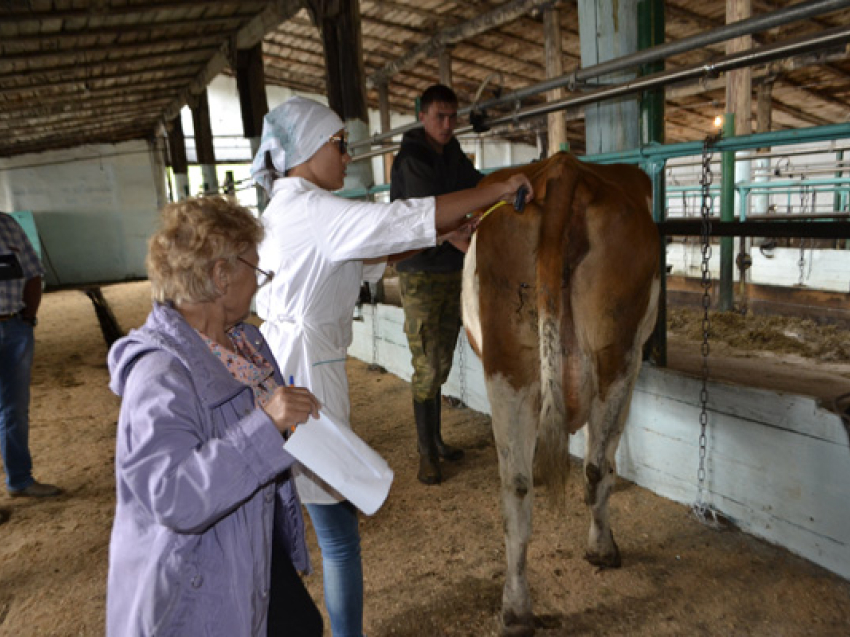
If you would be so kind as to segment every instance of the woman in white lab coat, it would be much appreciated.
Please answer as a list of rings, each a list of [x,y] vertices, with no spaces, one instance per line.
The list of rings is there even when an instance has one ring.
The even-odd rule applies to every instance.
[[[531,196],[531,187],[524,175],[516,175],[504,182],[445,195],[383,204],[344,199],[329,192],[342,188],[347,165],[352,161],[347,151],[343,121],[330,109],[309,99],[294,97],[265,115],[262,140],[252,168],[253,179],[267,191],[271,201],[261,217],[267,233],[259,249],[259,267],[274,272],[273,281],[258,292],[256,308],[264,323],[261,328],[286,379],[309,389],[320,400],[324,413],[341,426],[349,427],[350,404],[345,366],[346,354],[352,339],[352,319],[362,280],[377,281],[383,273],[386,256],[436,245],[437,236],[452,231],[467,222],[466,214],[512,197],[524,185]],[[309,512],[322,553],[325,599],[334,637],[361,637],[363,597],[359,534],[356,509],[329,486],[300,466],[296,481],[298,491]]]

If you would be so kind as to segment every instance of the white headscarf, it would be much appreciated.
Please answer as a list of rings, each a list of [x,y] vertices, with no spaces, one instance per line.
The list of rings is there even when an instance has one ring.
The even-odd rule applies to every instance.
[[[345,127],[337,114],[328,107],[307,98],[297,96],[291,98],[265,115],[260,146],[252,163],[251,174],[254,182],[263,187],[267,194],[271,195],[273,181],[288,170],[307,161],[336,133]],[[270,153],[274,170],[266,168],[266,152]]]

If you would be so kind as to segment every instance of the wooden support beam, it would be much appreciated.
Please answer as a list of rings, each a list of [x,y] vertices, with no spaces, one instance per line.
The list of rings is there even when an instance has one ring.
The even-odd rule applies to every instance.
[[[59,59],[59,63],[46,65],[32,64],[30,58],[22,57],[28,61],[26,70],[11,67],[5,71],[0,71],[0,81],[9,78],[24,78],[28,75],[74,72],[88,73],[87,71],[78,61],[74,60],[75,52],[57,58],[53,53],[54,58]],[[127,55],[94,61],[104,68],[128,69],[143,64],[149,73],[153,69],[159,70],[163,67],[151,67],[149,63],[162,61],[163,57],[162,53],[145,53]],[[171,63],[179,63],[184,67],[191,62],[183,59],[189,57],[200,57],[205,56],[213,51],[215,47],[194,47],[178,51],[169,52],[167,60]],[[140,48],[136,45],[132,50],[134,52]],[[203,63],[206,58],[198,63]],[[8,59],[4,57],[4,62]]]
[[[728,72],[726,76],[727,81],[726,92],[726,112],[735,114],[735,135],[749,135],[752,131],[752,107],[751,103],[752,87],[752,71],[750,67],[740,69]],[[751,0],[726,0],[726,23],[728,24],[752,17]],[[728,55],[751,49],[753,41],[752,36],[744,36],[727,41],[725,50]]]
[[[561,41],[559,11],[555,7],[548,6],[543,10],[544,20],[544,44],[546,64],[546,79],[560,77],[563,73],[563,65]],[[560,151],[563,145],[568,146],[566,121],[562,111],[547,114],[548,128],[548,155],[550,156]],[[563,87],[547,92],[547,101],[556,101],[566,97]]]
[[[262,134],[263,118],[269,110],[265,86],[262,43],[260,42],[249,48],[237,50],[236,78],[241,110],[243,129],[243,133],[246,138],[259,138]]]
[[[50,20],[87,19],[94,18],[107,19],[113,17],[132,17],[136,19],[163,11],[176,9],[183,11],[191,7],[218,6],[222,4],[221,0],[204,0],[178,1],[171,0],[164,2],[146,2],[142,4],[133,4],[117,6],[99,2],[92,6],[76,9],[67,9],[52,7],[46,10],[28,9],[24,11],[14,11],[4,12],[3,18],[4,24],[39,23]],[[257,2],[245,2],[244,5],[261,4]],[[236,11],[231,18],[237,18],[241,15]],[[9,3],[12,7],[16,3]]]
[[[261,41],[265,34],[297,13],[304,5],[304,0],[273,0],[268,2],[267,8],[238,31],[235,38],[236,49],[249,48]],[[197,74],[187,89],[180,94],[162,114],[162,121],[169,121],[179,114],[180,110],[190,99],[192,94],[205,89],[216,75],[230,65],[231,59],[230,53],[232,43],[225,43],[220,46],[218,51],[213,55],[203,70]]]
[[[204,179],[202,190],[205,194],[217,191],[219,186],[215,167],[215,156],[209,109],[208,94],[206,89],[197,95],[196,102],[190,106],[192,114],[197,162],[201,166]]]
[[[451,88],[453,86],[452,71],[452,57],[450,48],[442,48],[438,53],[439,83]]]
[[[168,137],[169,159],[170,164],[175,175],[175,184],[174,195],[178,201],[186,198],[190,194],[188,178],[188,165],[185,148],[185,138],[182,126],[181,118],[178,116],[171,122],[167,129]]]
[[[181,29],[192,28],[196,30],[197,35],[216,33],[228,33],[243,20],[238,17],[226,18],[196,18],[184,20],[136,22],[112,26],[94,27],[82,26],[76,30],[66,28],[63,32],[52,33],[48,35],[40,32],[4,36],[4,45],[11,44],[41,44],[48,38],[57,44],[68,43],[73,44],[81,39],[112,38],[116,40],[120,37],[135,33],[147,34],[154,28],[170,28]]]
[[[764,81],[757,84],[757,106],[756,110],[757,116],[757,133],[770,132],[772,123],[772,94],[773,82]]]
[[[308,7],[322,38],[327,74],[326,88],[329,106],[340,115],[345,123],[349,139],[354,142],[370,137],[368,126],[369,120],[365,89],[359,0],[307,0]],[[357,187],[370,188],[374,183],[370,162],[357,162],[349,166],[345,188]]]
[[[637,2],[620,2],[616,0],[578,0],[579,23],[582,66],[588,67],[635,53],[638,47]],[[611,99],[587,105],[585,109],[586,148],[589,154],[611,152],[640,147],[639,108],[636,95],[620,99]],[[630,81],[635,75],[634,71],[619,71],[597,79],[596,85],[618,84]]]
[[[514,20],[533,9],[549,4],[552,0],[510,0],[504,4],[470,21],[443,30],[427,41],[413,48],[410,52],[381,69],[367,80],[367,86],[371,88],[382,83],[387,83],[395,74],[413,67],[423,58],[432,57],[440,50],[449,45],[465,40]]]
[[[263,57],[263,45],[261,41],[251,47],[237,50],[236,74],[243,128],[243,135],[249,139],[252,159],[257,153],[260,146],[264,117],[269,110],[266,90]],[[256,191],[258,210],[263,211],[268,203],[268,195],[262,187],[257,184]]]
[[[383,84],[378,87],[379,105],[381,132],[384,133],[391,129],[391,117],[389,99],[389,92],[387,84]],[[382,155],[384,178],[384,183],[389,184],[391,180],[391,171],[394,154],[391,152]]]

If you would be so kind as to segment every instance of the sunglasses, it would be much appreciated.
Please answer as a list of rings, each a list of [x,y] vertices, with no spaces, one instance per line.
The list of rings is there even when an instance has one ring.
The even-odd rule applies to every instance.
[[[331,136],[328,141],[335,143],[341,155],[345,155],[348,151],[348,144],[347,139],[343,136]]]
[[[260,288],[271,282],[274,277],[274,272],[264,270],[252,264],[241,256],[236,256],[237,259],[257,272],[257,278],[258,288]]]

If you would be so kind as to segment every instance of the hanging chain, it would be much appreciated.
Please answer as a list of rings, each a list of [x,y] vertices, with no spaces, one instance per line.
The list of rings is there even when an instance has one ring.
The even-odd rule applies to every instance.
[[[799,278],[798,285],[803,287],[804,283],[805,255],[804,256],[805,244],[805,238],[800,238],[800,254],[798,262],[799,270]],[[801,188],[800,201],[801,199],[800,208],[800,214],[805,214],[807,210],[808,192],[810,186],[804,185]]]
[[[700,179],[702,200],[701,209],[701,246],[702,250],[701,275],[703,317],[702,322],[703,341],[701,346],[702,360],[702,382],[700,394],[701,409],[699,418],[700,426],[699,446],[698,487],[697,500],[692,508],[694,514],[701,523],[716,528],[720,527],[716,513],[705,501],[705,481],[706,477],[705,462],[707,453],[708,397],[708,386],[709,370],[708,365],[710,328],[711,329],[709,310],[711,302],[711,288],[710,261],[712,253],[711,240],[711,220],[713,201],[710,191],[713,179],[711,168],[712,148],[715,138],[709,135],[704,141],[702,160],[702,171]]]
[[[465,353],[467,342],[465,331],[461,326],[459,344],[458,364],[460,391],[460,399],[463,406],[467,407],[467,387],[466,378]]]
[[[378,363],[378,304],[376,296],[373,293],[371,306],[372,310],[371,316],[372,326],[372,362],[368,368],[371,371],[378,371],[383,372],[386,370]]]

